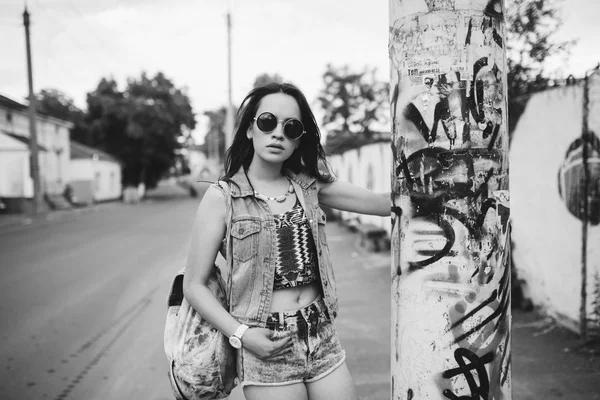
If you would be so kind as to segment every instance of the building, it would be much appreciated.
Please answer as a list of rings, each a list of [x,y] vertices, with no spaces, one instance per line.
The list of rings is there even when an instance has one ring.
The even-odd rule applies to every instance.
[[[120,161],[113,156],[107,153],[73,141],[71,141],[70,146],[71,161],[70,159],[71,178],[69,183],[76,201],[80,203],[92,203],[120,199],[122,192],[121,174],[122,166]]]
[[[536,94],[531,97],[514,131],[510,151],[511,191],[511,216],[513,227],[513,264],[525,293],[535,305],[564,325],[578,332],[583,320],[590,332],[600,327],[600,74],[597,70],[590,78],[588,91],[582,82],[556,87]],[[584,178],[582,158],[583,143],[587,143],[588,169],[590,173],[588,183],[588,224],[582,222]],[[585,118],[589,127],[589,136],[582,142],[583,122]]]
[[[335,176],[344,181],[378,192],[389,192],[391,188],[391,177],[392,151],[389,133],[365,142],[360,142],[353,146],[336,146],[332,148],[326,147],[327,159]],[[352,213],[344,211],[331,210],[332,213],[348,223],[355,223],[374,225],[385,230],[387,234],[391,234],[391,219],[379,217]]]
[[[4,96],[0,95],[0,196],[10,212],[23,212],[27,210],[33,196],[33,183],[31,178],[30,159],[30,139],[28,110],[27,106]],[[72,126],[70,122],[57,119],[47,115],[38,113],[36,117],[37,139],[39,150],[40,183],[42,192],[50,195],[62,193],[69,178],[69,162],[70,158],[69,131]]]

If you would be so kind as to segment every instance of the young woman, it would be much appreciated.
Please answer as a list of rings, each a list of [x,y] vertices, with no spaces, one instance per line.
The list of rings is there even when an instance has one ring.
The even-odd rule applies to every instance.
[[[237,129],[226,159],[224,185],[214,184],[206,192],[199,207],[195,221],[184,281],[184,295],[197,312],[229,338],[233,346],[238,348],[238,372],[246,400],[351,400],[357,397],[334,325],[338,310],[335,279],[325,233],[325,215],[320,205],[353,212],[384,216],[390,215],[390,194],[378,194],[334,179],[328,170],[316,121],[303,93],[291,84],[272,83],[251,91],[244,100],[239,112]],[[205,286],[218,251],[227,242],[226,250],[232,259],[232,284],[230,311],[225,310]],[[226,239],[227,221],[231,221],[230,237]]]

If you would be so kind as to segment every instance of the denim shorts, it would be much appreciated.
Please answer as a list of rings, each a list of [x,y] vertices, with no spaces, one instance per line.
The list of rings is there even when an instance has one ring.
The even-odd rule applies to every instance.
[[[271,313],[267,320],[267,328],[276,331],[293,331],[291,338],[293,347],[291,352],[266,360],[261,360],[245,349],[238,352],[238,372],[242,387],[250,385],[265,386],[278,386],[304,382],[309,383],[319,380],[335,370],[345,361],[345,352],[342,348],[332,320],[328,314],[324,301],[321,296],[313,302],[300,310]]]

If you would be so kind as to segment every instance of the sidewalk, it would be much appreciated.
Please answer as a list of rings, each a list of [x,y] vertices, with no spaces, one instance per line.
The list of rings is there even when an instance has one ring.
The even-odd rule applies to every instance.
[[[576,334],[560,326],[550,319],[533,312],[528,313],[518,310],[513,310],[512,343],[512,366],[513,398],[519,400],[533,400],[541,399],[596,400],[600,399],[600,342],[584,344]]]

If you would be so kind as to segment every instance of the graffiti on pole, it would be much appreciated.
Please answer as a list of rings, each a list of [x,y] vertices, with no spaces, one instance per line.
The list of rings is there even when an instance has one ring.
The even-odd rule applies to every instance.
[[[392,398],[511,399],[510,363],[510,231],[507,153],[508,143],[506,112],[506,58],[503,5],[501,0],[390,0],[389,52],[391,67],[391,102],[393,162],[392,181],[395,215],[392,226],[393,288]]]

